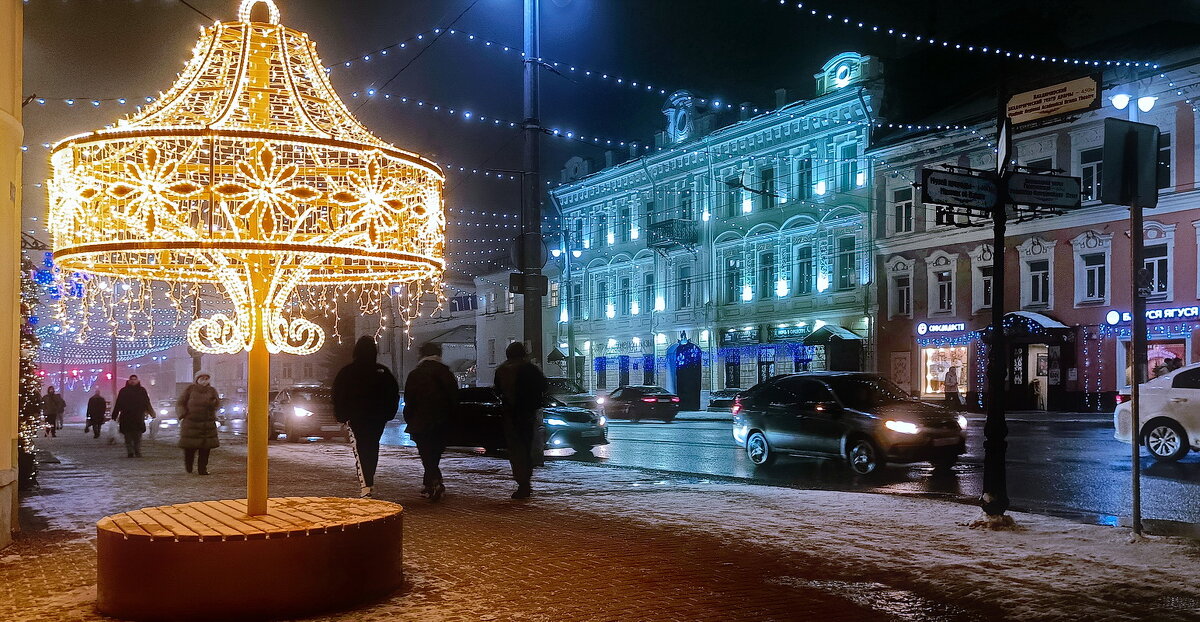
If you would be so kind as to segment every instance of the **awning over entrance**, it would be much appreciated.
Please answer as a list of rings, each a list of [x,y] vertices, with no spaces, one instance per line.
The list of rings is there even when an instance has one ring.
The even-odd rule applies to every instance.
[[[567,358],[564,352],[555,346],[547,356],[547,362],[558,362],[565,361]],[[575,354],[577,358],[583,356],[577,349]]]
[[[1066,329],[1070,328],[1060,322],[1040,313],[1025,311],[1015,311],[1006,313],[1006,318],[1014,317],[1021,317],[1032,321],[1046,329]]]
[[[852,340],[861,341],[863,337],[843,327],[831,324],[827,324],[814,331],[803,340],[804,345],[828,345],[831,340]]]

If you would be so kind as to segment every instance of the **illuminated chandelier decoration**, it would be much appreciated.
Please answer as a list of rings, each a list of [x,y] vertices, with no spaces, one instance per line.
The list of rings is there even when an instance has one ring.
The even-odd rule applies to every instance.
[[[220,22],[203,29],[192,58],[170,90],[147,107],[112,127],[65,139],[52,148],[49,228],[53,237],[54,259],[65,271],[146,283],[157,281],[219,287],[233,304],[234,312],[195,319],[188,328],[188,343],[198,351],[214,354],[250,351],[259,341],[271,353],[309,354],[319,349],[326,338],[320,326],[298,314],[305,301],[356,298],[366,310],[390,293],[392,284],[432,282],[444,269],[445,216],[442,202],[443,174],[436,164],[380,140],[358,122],[335,93],[309,36],[279,24],[279,11],[272,0],[242,0],[237,22]],[[266,5],[266,21],[252,21],[251,12],[259,3]]]

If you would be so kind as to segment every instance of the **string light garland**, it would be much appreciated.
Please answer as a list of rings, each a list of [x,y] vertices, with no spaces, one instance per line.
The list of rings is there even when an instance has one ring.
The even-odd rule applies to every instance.
[[[135,116],[121,120],[116,127],[69,138],[52,147],[51,220],[56,259],[65,269],[115,279],[131,279],[143,287],[150,281],[216,284],[233,303],[233,312],[194,320],[187,331],[190,346],[205,353],[232,353],[250,349],[261,338],[269,351],[304,355],[320,348],[326,336],[317,324],[291,311],[290,301],[304,289],[318,289],[317,298],[360,299],[364,311],[378,308],[380,295],[389,283],[419,283],[435,281],[444,269],[443,173],[434,163],[382,141],[357,122],[333,90],[309,36],[278,24],[278,10],[271,0],[243,0],[237,22],[219,22],[203,30],[192,59],[168,92]],[[249,10],[260,2],[269,8],[269,22],[249,22]]]
[[[808,7],[805,2],[794,2],[790,0],[779,0],[780,6],[792,6],[802,14],[818,19],[825,23],[835,23],[865,31],[891,36],[899,41],[921,43],[937,48],[1033,62],[1100,67],[1142,67],[1154,69],[1159,68],[1159,64],[1154,62],[1133,60],[1091,59],[1040,54],[987,45],[978,45],[942,40],[913,33],[901,29],[874,24]]]

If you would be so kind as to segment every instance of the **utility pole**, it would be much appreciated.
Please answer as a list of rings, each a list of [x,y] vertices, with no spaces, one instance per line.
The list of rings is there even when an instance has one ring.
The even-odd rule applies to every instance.
[[[522,236],[519,241],[518,256],[521,262],[517,267],[523,274],[527,284],[532,280],[540,280],[541,267],[531,260],[537,254],[524,247],[542,239],[542,226],[540,163],[540,105],[539,101],[540,53],[540,0],[523,0],[524,26],[524,74],[523,123],[524,145],[522,202],[520,220]],[[541,289],[528,286],[524,287],[524,336],[530,350],[530,360],[541,367],[544,354]]]

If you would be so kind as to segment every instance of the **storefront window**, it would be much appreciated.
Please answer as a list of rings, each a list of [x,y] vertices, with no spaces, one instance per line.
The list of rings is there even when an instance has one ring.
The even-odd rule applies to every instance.
[[[1149,341],[1147,345],[1147,379],[1155,378],[1180,367],[1187,363],[1187,344],[1185,340],[1157,340]],[[1132,368],[1130,363],[1133,359],[1131,342],[1124,341],[1126,367],[1124,381],[1124,387],[1132,386]]]
[[[964,346],[951,346],[947,347],[925,348],[921,350],[922,368],[922,394],[944,394],[944,378],[951,367],[957,367],[956,371],[960,393],[965,393],[970,390],[970,383],[971,375],[968,370],[968,348]]]

